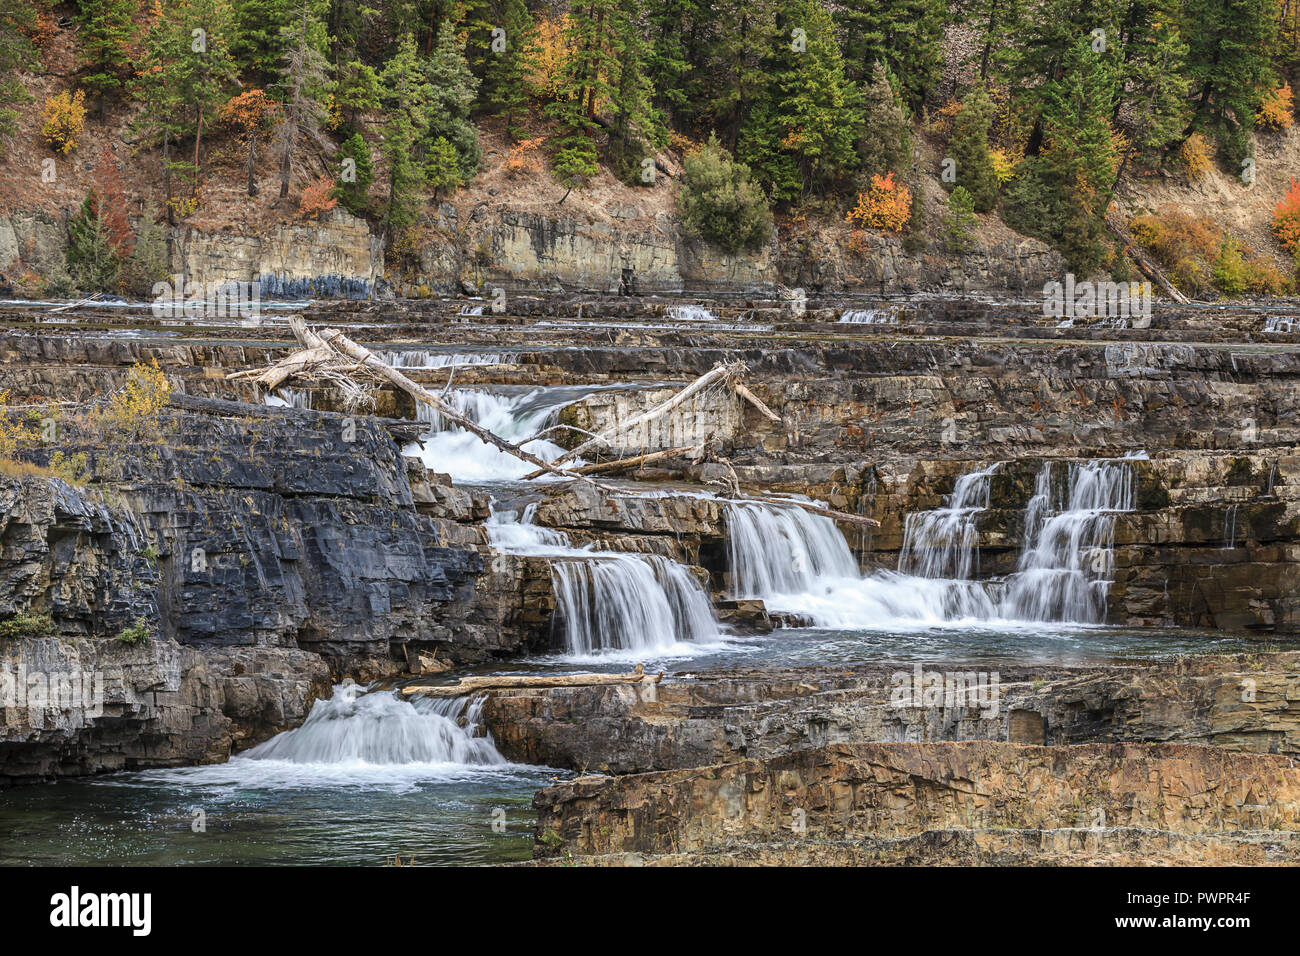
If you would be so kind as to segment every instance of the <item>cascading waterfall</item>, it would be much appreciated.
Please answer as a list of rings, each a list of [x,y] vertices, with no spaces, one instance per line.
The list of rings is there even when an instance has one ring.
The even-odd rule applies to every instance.
[[[421,457],[427,468],[466,482],[515,480],[534,470],[532,465],[483,442],[474,434],[444,421],[442,415],[422,403],[417,408],[419,420],[429,427],[419,444],[413,443],[404,450],[404,454]],[[509,395],[459,388],[444,396],[444,401],[459,412],[507,441],[518,444],[553,424],[563,406],[576,397],[572,392],[538,389],[523,394]],[[521,447],[548,462],[557,458],[565,452],[559,445],[544,439],[527,442]]]
[[[1017,571],[1009,577],[1001,606],[1002,616],[1018,620],[1096,623],[1104,620],[1113,559],[1115,514],[1136,508],[1136,476],[1129,461],[1122,459],[1069,463],[1066,499],[1051,509],[1052,462],[1043,463],[1036,485],[1036,492],[1027,510],[1025,536]]]
[[[795,594],[810,591],[826,578],[858,577],[858,567],[843,536],[830,519],[794,506],[772,506],[761,503],[734,503],[728,506],[729,553],[733,592],[739,598],[753,598],[776,594]]]
[[[414,369],[428,369],[445,368],[451,366],[474,366],[510,364],[517,360],[517,356],[509,353],[469,353],[437,352],[424,349],[392,349],[390,350],[372,350],[375,355],[387,364],[395,368]]]
[[[303,724],[247,751],[238,759],[314,765],[444,765],[506,766],[507,762],[481,724],[480,715],[485,698],[430,699],[417,697],[406,701],[390,690],[367,692],[359,685],[347,683],[336,686],[332,698],[316,702]]]
[[[837,321],[842,324],[849,324],[894,325],[898,324],[898,318],[896,313],[890,310],[874,309],[866,309],[862,310],[845,310]]]
[[[1053,500],[1053,463],[1044,463],[1027,509],[1022,551],[1016,572],[1001,580],[978,580],[978,518],[989,505],[990,484],[998,464],[961,476],[941,509],[908,515],[898,572],[881,571],[861,576],[841,532],[830,519],[778,504],[729,504],[730,553],[733,588],[737,596],[762,598],[771,610],[804,614],[821,627],[866,628],[1003,620],[1095,623],[1104,620],[1113,552],[1115,514],[1135,508],[1135,479],[1131,464],[1121,459],[1069,464],[1063,494]]]
[[[703,321],[712,322],[717,319],[710,310],[702,306],[696,305],[680,305],[667,308],[666,314],[669,318],[679,321]]]
[[[989,504],[991,479],[997,468],[997,463],[989,468],[959,476],[942,509],[908,514],[905,521],[904,545],[899,558],[899,572],[924,578],[968,580],[978,575],[978,540],[977,517]]]
[[[722,636],[706,592],[685,566],[661,556],[574,548],[565,533],[533,524],[535,505],[528,505],[520,519],[511,512],[493,512],[486,524],[490,544],[500,552],[548,558],[563,636],[565,654],[586,657],[619,652],[632,656],[666,652],[687,654],[693,649],[682,644],[706,645]]]

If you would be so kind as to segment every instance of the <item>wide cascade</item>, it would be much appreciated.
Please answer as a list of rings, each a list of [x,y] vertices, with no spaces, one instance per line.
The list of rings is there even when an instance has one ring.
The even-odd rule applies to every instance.
[[[535,469],[530,464],[485,443],[471,433],[444,420],[443,416],[422,403],[418,408],[419,420],[429,426],[420,444],[412,444],[405,454],[418,455],[428,468],[464,482],[516,480]],[[571,390],[538,389],[516,394],[508,394],[457,388],[442,398],[458,412],[502,438],[516,444],[525,441],[554,423],[560,410],[576,397]],[[523,444],[525,450],[548,462],[557,458],[564,452],[560,446],[544,438]]]
[[[1016,572],[1002,579],[979,579],[978,519],[987,508],[996,464],[961,476],[941,508],[907,516],[898,571],[859,572],[841,532],[831,520],[790,506],[745,503],[728,506],[732,587],[735,596],[762,598],[771,610],[803,614],[820,627],[871,628],[1001,620],[1096,623],[1104,620],[1113,559],[1114,515],[1135,507],[1135,480],[1131,463],[1123,459],[1070,463],[1063,483],[1054,482],[1053,463],[1044,463],[1027,507],[1022,549]]]
[[[480,714],[485,698],[434,699],[417,697],[406,701],[390,690],[367,692],[357,684],[347,683],[335,687],[332,698],[316,702],[303,724],[249,750],[241,759],[329,765],[408,765],[415,764],[504,765],[508,763],[481,725]]]
[[[518,519],[513,512],[494,512],[486,525],[491,544],[501,552],[548,558],[565,654],[582,657],[620,652],[633,655],[663,652],[688,653],[682,642],[699,645],[716,640],[722,636],[706,592],[686,567],[663,556],[604,551],[573,547],[566,533],[537,526],[533,521],[535,506],[529,505]]]

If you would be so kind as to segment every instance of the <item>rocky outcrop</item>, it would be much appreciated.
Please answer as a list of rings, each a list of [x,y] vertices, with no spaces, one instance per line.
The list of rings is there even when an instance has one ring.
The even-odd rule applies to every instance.
[[[538,856],[582,857],[621,853],[692,853],[720,846],[850,839],[861,835],[903,840],[950,829],[1027,831],[1049,850],[1057,839],[1065,845],[1095,827],[1099,843],[1112,829],[1151,831],[1162,840],[1185,835],[1214,840],[1221,831],[1253,831],[1255,841],[1276,830],[1274,857],[1295,863],[1300,825],[1300,771],[1290,758],[1175,745],[1088,744],[1067,749],[984,742],[927,744],[856,743],[826,745],[764,760],[611,778],[583,778],[539,791],[533,805],[538,809]],[[1235,845],[1220,852],[1231,858]]]
[[[369,298],[383,287],[385,272],[383,242],[372,234],[367,223],[338,208],[317,222],[280,223],[264,236],[243,236],[203,233],[187,229],[175,230],[172,245],[172,272],[185,274],[188,281],[207,284],[231,281],[259,283],[262,298]]]

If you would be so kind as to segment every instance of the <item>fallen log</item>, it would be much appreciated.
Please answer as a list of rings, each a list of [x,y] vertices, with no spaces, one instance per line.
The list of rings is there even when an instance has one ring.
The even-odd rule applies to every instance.
[[[1116,213],[1108,212],[1105,217],[1105,222],[1110,231],[1124,244],[1124,252],[1138,265],[1139,269],[1169,297],[1179,304],[1189,304],[1191,300],[1174,286],[1157,264],[1146,255],[1131,235]]]
[[[687,455],[693,453],[698,454],[702,449],[702,445],[694,445],[663,450],[631,457],[582,466],[572,469],[574,473],[580,475],[603,474],[621,471],[660,460]]]
[[[761,413],[770,420],[779,423],[783,420],[741,382],[735,381],[730,384],[734,392],[742,399],[750,403]]]
[[[582,453],[600,444],[609,444],[609,440],[619,434],[629,431],[665,414],[692,396],[715,384],[732,378],[745,369],[742,362],[734,362],[718,365],[666,400],[625,422],[605,430],[596,437],[579,445],[556,460],[555,465],[580,457]],[[525,476],[526,481],[540,476],[541,472],[535,472]]]
[[[385,363],[364,347],[347,338],[340,330],[327,328],[318,333],[309,330],[301,318],[296,316],[290,320],[291,327],[305,348],[313,350],[323,347],[353,359],[359,368],[365,368],[434,409],[447,420],[470,432],[483,441],[506,453],[535,465],[545,472],[568,478],[574,476],[507,441],[441,401],[439,397]]]
[[[590,673],[567,675],[521,675],[473,676],[461,678],[455,685],[437,685],[421,684],[404,686],[400,692],[406,696],[419,695],[441,698],[459,697],[491,690],[641,684],[659,684],[664,674],[645,675],[643,665],[638,665],[633,673],[615,674]]]

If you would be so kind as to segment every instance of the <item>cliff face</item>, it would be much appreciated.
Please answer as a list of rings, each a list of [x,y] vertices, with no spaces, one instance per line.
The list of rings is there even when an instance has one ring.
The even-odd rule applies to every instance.
[[[1036,289],[1065,272],[1060,257],[1035,240],[1000,241],[954,257],[935,247],[908,252],[897,238],[867,233],[861,253],[849,256],[838,242],[809,234],[771,242],[759,251],[733,255],[684,235],[678,223],[666,215],[648,217],[635,207],[615,207],[608,220],[520,210],[504,204],[460,209],[444,202],[412,269],[396,273],[385,266],[383,241],[361,220],[337,209],[318,222],[282,222],[259,234],[173,229],[171,271],[196,282],[260,282],[263,298],[368,298],[391,289],[402,295],[441,293],[574,289],[652,293],[685,289],[740,290],[771,288],[778,283],[820,290],[863,290],[889,293]],[[62,267],[67,241],[66,210],[60,215],[37,211],[0,216],[0,272],[15,280],[25,274],[44,275]]]

